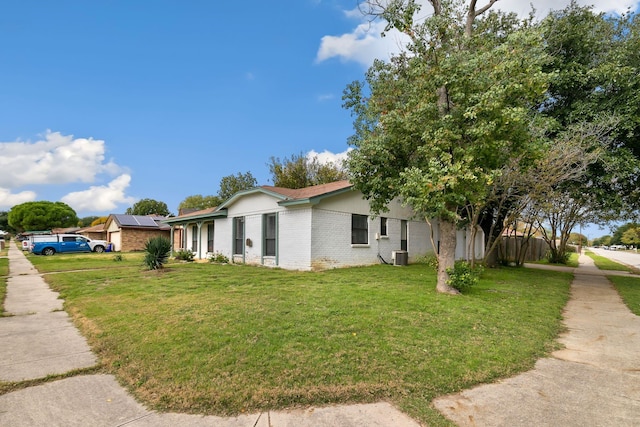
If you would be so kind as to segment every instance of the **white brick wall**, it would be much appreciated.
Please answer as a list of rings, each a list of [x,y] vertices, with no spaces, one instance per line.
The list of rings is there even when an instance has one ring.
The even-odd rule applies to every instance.
[[[306,208],[291,209],[279,212],[278,217],[278,256],[279,266],[283,268],[290,269],[309,270],[311,265],[311,251],[310,247],[312,224],[311,220],[312,214],[312,209],[308,207]]]
[[[374,238],[380,230],[380,217],[368,219],[368,228],[369,243],[365,245],[351,245],[351,224],[352,214],[348,213],[315,209],[313,215],[313,237],[311,249],[312,257],[311,265],[313,269],[331,268],[345,266],[379,264],[378,252],[386,262],[391,263],[392,251],[401,249],[400,241],[401,219],[397,218],[388,218],[387,227],[387,237],[380,237],[379,241]],[[432,251],[429,235],[429,229],[426,223],[413,221],[408,221],[408,252],[412,259],[422,256]]]
[[[417,258],[434,252],[431,243],[429,225],[424,221],[410,220],[412,212],[395,201],[390,204],[390,211],[382,214],[387,220],[387,236],[375,237],[380,231],[380,217],[368,218],[368,245],[351,245],[351,226],[352,214],[370,215],[369,204],[356,192],[348,192],[322,200],[316,206],[284,207],[277,204],[277,199],[265,194],[253,194],[242,198],[229,207],[228,217],[215,219],[214,252],[219,252],[235,262],[242,262],[302,270],[319,269],[358,265],[379,264],[378,253],[386,262],[392,263],[392,251],[401,250],[401,220],[407,220],[407,233],[409,261],[413,263]],[[263,214],[278,212],[277,257],[263,257]],[[244,255],[233,257],[233,219],[240,216],[245,218],[245,241],[250,238],[252,246],[245,245]],[[456,258],[464,258],[467,253],[465,231],[459,231]],[[203,259],[207,254],[207,228],[204,222],[201,233],[201,252]],[[480,233],[476,246],[477,255],[483,253],[482,236]],[[191,245],[191,227],[187,226],[187,243]],[[437,245],[438,229],[435,223],[434,239]]]

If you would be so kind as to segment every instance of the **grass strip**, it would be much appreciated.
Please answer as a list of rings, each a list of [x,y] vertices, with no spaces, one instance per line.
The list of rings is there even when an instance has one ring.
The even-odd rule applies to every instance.
[[[623,264],[617,262],[588,250],[586,250],[585,254],[593,259],[594,263],[598,269],[602,270],[621,271],[633,272],[637,272],[637,270]]]
[[[640,278],[636,277],[618,276],[606,276],[613,284],[627,306],[635,315],[640,316]]]
[[[7,280],[9,272],[9,262],[8,258],[0,258],[0,316],[4,314],[4,304],[6,296],[7,284]]]
[[[405,267],[375,266],[315,272],[300,272],[242,266],[199,264],[173,264],[160,271],[150,271],[111,261],[110,268],[45,275],[46,279],[65,301],[66,306],[109,372],[116,374],[132,393],[150,407],[161,410],[223,415],[292,407],[386,400],[393,402],[410,415],[430,425],[448,424],[430,405],[432,398],[530,369],[537,359],[555,349],[557,333],[561,330],[561,312],[568,298],[571,275],[550,271],[509,268],[486,270],[479,284],[466,295],[455,297],[435,293],[436,272],[422,264]],[[56,259],[75,271],[79,265],[62,257],[37,258],[37,267],[60,272],[48,259]]]

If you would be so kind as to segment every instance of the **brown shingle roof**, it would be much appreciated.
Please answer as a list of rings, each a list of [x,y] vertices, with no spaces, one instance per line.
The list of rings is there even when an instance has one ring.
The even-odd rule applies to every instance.
[[[173,218],[175,219],[182,218],[186,218],[194,216],[205,215],[211,213],[212,213],[218,208],[216,207],[211,207],[206,209],[191,211],[175,217]]]
[[[105,224],[103,223],[101,224],[99,224],[81,229],[77,231],[79,232],[102,232],[106,230],[104,228]]]
[[[347,188],[351,187],[349,180],[343,180],[326,184],[322,184],[299,189],[290,189],[281,187],[267,186],[261,186],[262,189],[282,195],[290,199],[306,199],[323,195]]]

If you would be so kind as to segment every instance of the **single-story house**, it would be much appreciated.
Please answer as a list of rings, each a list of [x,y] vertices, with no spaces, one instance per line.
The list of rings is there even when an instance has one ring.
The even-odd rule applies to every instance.
[[[396,251],[407,251],[409,262],[434,251],[430,238],[431,230],[426,221],[415,219],[412,210],[395,200],[388,205],[389,211],[378,216],[372,216],[369,203],[347,180],[298,189],[263,186],[239,192],[217,207],[189,213],[162,220],[170,227],[174,251],[180,249],[191,250],[197,259],[205,259],[210,255],[220,253],[234,262],[301,270],[313,270],[349,266],[374,264],[384,261],[391,263]],[[463,259],[468,252],[466,241],[471,233],[461,230],[458,237],[460,244],[456,254]],[[484,239],[480,230],[473,248],[478,258],[484,254]],[[434,232],[437,243],[437,228]]]
[[[89,238],[93,240],[106,240],[107,232],[105,228],[105,224],[98,224],[93,226],[83,228],[77,231],[77,234],[79,234]]]
[[[152,238],[158,236],[169,238],[171,234],[171,227],[162,222],[168,217],[153,215],[146,216],[142,215],[110,214],[104,226],[104,230],[106,230],[106,240],[113,244],[113,251],[130,251],[143,250],[147,241]]]

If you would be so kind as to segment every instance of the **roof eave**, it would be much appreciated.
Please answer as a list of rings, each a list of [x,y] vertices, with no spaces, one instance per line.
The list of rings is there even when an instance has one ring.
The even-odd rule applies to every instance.
[[[219,218],[227,218],[227,209],[222,209],[211,213],[187,217],[179,218],[176,217],[167,219],[159,222],[166,224],[171,225],[179,225],[191,223],[195,221]]]
[[[256,187],[251,189],[242,191],[235,193],[232,197],[228,199],[220,205],[220,209],[226,208],[240,198],[250,194],[259,193],[265,194],[276,198],[282,200],[286,200],[285,196],[279,193],[268,190],[261,187]]]
[[[311,197],[302,199],[291,199],[285,200],[278,202],[279,205],[287,207],[289,206],[312,205],[316,205],[322,201],[323,199],[331,197],[351,191],[353,190],[351,184],[350,186],[336,190],[316,196]]]

